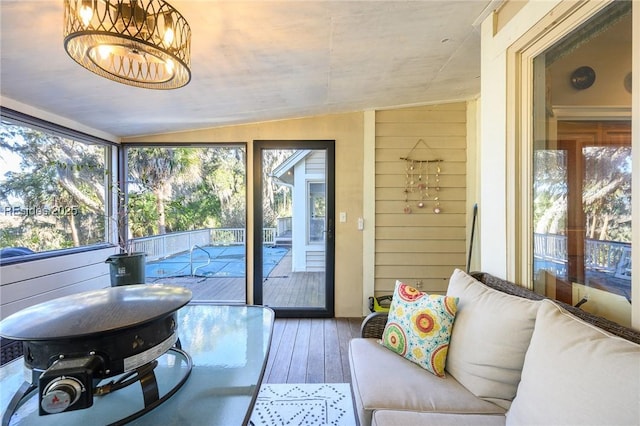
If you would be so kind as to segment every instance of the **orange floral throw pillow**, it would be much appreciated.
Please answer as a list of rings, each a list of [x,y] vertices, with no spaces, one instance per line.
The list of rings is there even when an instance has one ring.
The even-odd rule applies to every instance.
[[[446,361],[450,338],[457,310],[458,297],[435,295],[429,295],[401,282],[397,281],[381,343],[386,347],[440,377],[444,377]]]

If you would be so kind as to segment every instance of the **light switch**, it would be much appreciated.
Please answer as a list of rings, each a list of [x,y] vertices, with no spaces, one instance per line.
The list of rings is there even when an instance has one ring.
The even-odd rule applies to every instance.
[[[339,221],[342,223],[346,223],[347,221],[347,213],[345,212],[340,212],[339,215]]]

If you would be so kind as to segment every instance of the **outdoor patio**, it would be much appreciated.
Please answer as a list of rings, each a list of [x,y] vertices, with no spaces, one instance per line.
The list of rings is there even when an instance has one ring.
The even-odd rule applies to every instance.
[[[291,272],[291,251],[288,251],[270,272],[264,281],[263,295],[265,304],[270,306],[285,307],[321,307],[325,305],[324,284],[324,272]],[[246,277],[219,277],[181,276],[179,277],[172,277],[148,279],[148,283],[158,283],[182,286],[190,289],[193,293],[192,301],[211,301],[244,303],[245,299]]]

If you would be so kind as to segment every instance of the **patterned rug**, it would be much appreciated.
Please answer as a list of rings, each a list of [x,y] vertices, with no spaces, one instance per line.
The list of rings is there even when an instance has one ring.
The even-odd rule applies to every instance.
[[[323,383],[321,384],[265,384],[261,387],[251,419],[250,425],[257,426],[273,426],[294,425],[317,426],[331,425],[338,426],[352,426],[356,425],[350,386],[348,383]]]

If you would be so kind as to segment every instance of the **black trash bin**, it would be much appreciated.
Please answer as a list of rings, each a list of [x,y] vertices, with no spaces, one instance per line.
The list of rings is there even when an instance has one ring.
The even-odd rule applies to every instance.
[[[108,257],[106,261],[110,266],[111,287],[135,284],[142,284],[146,283],[145,263],[145,258],[146,254],[143,252],[134,252],[136,253],[124,254],[116,254]]]

